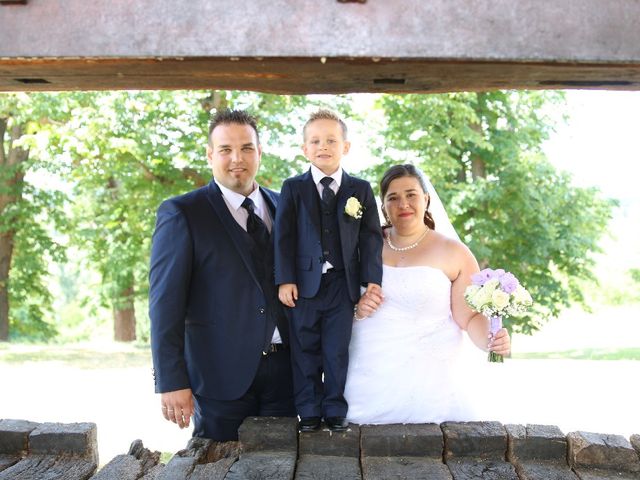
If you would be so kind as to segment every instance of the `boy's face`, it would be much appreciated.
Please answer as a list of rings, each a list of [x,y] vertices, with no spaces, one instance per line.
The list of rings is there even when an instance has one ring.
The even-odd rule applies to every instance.
[[[348,153],[350,147],[350,143],[344,139],[342,128],[337,121],[328,119],[318,119],[308,124],[305,133],[305,139],[303,147],[303,151],[306,158],[326,175],[331,175],[339,168],[342,156]]]

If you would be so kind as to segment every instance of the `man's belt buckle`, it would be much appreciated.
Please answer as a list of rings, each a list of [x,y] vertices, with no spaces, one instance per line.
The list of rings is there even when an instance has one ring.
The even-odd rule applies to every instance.
[[[274,353],[279,351],[283,349],[283,344],[270,344],[270,345],[267,350],[262,352],[263,356],[265,356],[269,354],[270,353]]]

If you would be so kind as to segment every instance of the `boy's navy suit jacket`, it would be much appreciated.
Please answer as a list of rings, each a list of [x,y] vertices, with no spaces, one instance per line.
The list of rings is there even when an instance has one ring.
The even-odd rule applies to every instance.
[[[320,197],[310,171],[287,180],[283,184],[276,216],[274,245],[275,255],[275,280],[277,285],[289,283],[296,283],[299,296],[306,298],[314,297],[319,289],[324,261],[321,240],[321,222]],[[366,181],[351,176],[343,171],[342,181],[337,194],[337,209],[339,232],[349,296],[355,305],[360,297],[360,286],[369,283],[382,284],[382,232],[376,203],[370,184]],[[349,197],[355,197],[363,207],[362,217],[357,219],[345,214],[345,206]]]

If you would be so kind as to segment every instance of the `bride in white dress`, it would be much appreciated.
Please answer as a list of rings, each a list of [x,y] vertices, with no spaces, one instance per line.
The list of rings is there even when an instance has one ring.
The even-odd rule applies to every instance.
[[[471,275],[479,271],[478,263],[468,248],[458,240],[445,214],[438,221],[451,230],[447,235],[434,230],[434,222],[429,209],[430,195],[423,175],[411,165],[397,165],[386,171],[381,182],[382,211],[387,221],[383,254],[383,297],[372,294],[362,297],[356,306],[345,395],[349,405],[348,420],[360,424],[421,423],[479,420],[484,413],[476,407],[483,402],[468,392],[480,365],[484,365],[487,357],[481,353],[490,349],[504,355],[510,353],[510,337],[504,328],[490,339],[488,318],[468,308],[462,294],[471,281]],[[470,354],[464,331],[476,346],[480,356]]]

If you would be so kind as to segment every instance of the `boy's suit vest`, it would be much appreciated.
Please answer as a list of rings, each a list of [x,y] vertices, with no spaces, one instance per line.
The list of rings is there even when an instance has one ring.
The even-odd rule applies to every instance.
[[[319,200],[321,221],[321,240],[324,260],[330,262],[334,269],[339,270],[344,270],[344,265],[339,230],[337,208],[337,196],[334,196],[329,205],[325,201]]]

